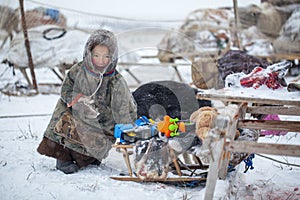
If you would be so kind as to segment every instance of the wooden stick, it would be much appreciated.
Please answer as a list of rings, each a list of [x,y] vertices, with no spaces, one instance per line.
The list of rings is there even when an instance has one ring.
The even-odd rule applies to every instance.
[[[177,172],[179,176],[182,176],[182,171],[181,173],[180,167],[177,160],[177,156],[175,154],[174,150],[170,148],[170,154],[174,164]]]
[[[284,100],[268,98],[264,98],[248,97],[235,96],[231,96],[224,94],[218,94],[216,93],[212,94],[206,93],[202,93],[200,89],[198,95],[197,93],[197,98],[200,99],[217,100],[229,102],[249,102],[261,104],[281,105],[287,105],[300,106],[300,103],[299,99],[291,100]]]
[[[238,34],[239,27],[238,29],[239,23],[238,7],[238,3],[237,0],[233,0],[234,10],[235,27],[234,33],[235,41],[237,44],[238,49],[241,49],[241,47]]]
[[[38,94],[38,89],[35,75],[33,62],[32,57],[31,51],[30,48],[30,43],[28,37],[27,31],[26,20],[24,11],[23,0],[19,0],[21,16],[22,20],[21,19],[22,25],[22,27],[24,35],[26,50],[28,58],[28,64],[30,69],[32,80],[33,85],[33,89],[35,89]]]
[[[123,157],[125,161],[127,168],[130,176],[131,178],[133,174],[130,162],[128,153],[126,148],[121,148],[121,150],[123,153]]]
[[[115,144],[113,145],[112,146],[112,147],[117,148],[132,148],[135,146],[133,145],[127,145],[119,144]]]

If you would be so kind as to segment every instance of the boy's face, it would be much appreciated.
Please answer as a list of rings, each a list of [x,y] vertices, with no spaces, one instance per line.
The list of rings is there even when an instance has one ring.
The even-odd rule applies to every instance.
[[[92,51],[92,62],[95,68],[100,71],[103,72],[107,69],[106,68],[110,62],[111,58],[110,60],[109,50],[107,46],[99,45],[98,45],[94,47]]]

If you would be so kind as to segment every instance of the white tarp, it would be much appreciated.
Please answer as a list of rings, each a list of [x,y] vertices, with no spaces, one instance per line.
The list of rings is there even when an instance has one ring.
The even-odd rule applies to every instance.
[[[30,43],[31,50],[33,61],[35,68],[46,67],[54,67],[64,63],[67,64],[71,64],[82,59],[83,52],[85,43],[88,38],[89,34],[81,31],[75,30],[67,30],[65,34],[61,37],[53,40],[48,40],[43,37],[43,31],[49,30],[50,28],[59,29],[61,30],[56,30],[50,31],[45,35],[50,38],[58,36],[63,33],[62,29],[56,26],[50,25],[46,25],[33,28],[28,30],[28,35]],[[28,59],[24,43],[24,39],[23,32],[19,32],[13,39],[6,55],[8,61],[19,67],[28,67]]]

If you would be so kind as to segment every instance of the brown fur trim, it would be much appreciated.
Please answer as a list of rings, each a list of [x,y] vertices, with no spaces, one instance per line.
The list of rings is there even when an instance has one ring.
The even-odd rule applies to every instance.
[[[44,137],[37,149],[37,150],[40,154],[55,158],[61,160],[67,161],[71,161],[72,159],[70,154],[70,150],[57,143],[52,141],[45,137]]]

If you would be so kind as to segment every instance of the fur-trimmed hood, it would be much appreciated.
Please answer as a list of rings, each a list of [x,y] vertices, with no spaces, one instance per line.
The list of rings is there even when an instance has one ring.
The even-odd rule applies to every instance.
[[[108,47],[111,58],[110,64],[108,66],[104,73],[108,73],[115,70],[117,64],[118,58],[118,46],[116,37],[113,32],[104,29],[101,29],[94,31],[89,38],[86,43],[83,56],[83,61],[84,65],[90,69],[91,69],[96,72],[99,73],[94,67],[92,63],[91,54],[93,48],[98,45],[103,45]]]

